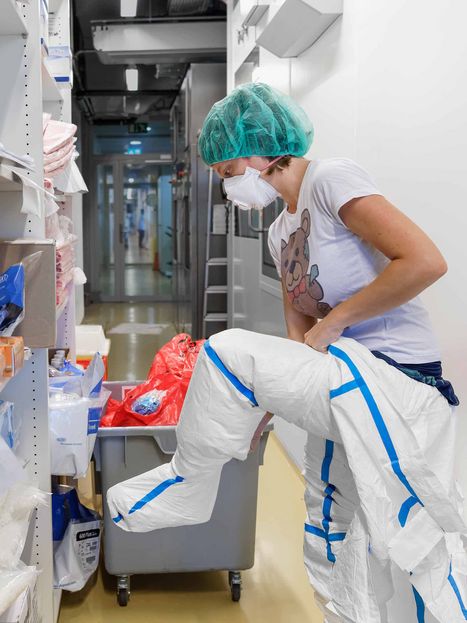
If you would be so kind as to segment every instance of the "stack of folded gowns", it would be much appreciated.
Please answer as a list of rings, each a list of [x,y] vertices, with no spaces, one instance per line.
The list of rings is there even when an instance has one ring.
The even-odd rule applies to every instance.
[[[69,284],[76,281],[76,258],[73,245],[77,241],[77,237],[73,232],[73,225],[70,219],[63,215],[59,215],[55,212],[46,218],[46,237],[56,240],[56,303],[58,308],[68,300],[69,290]]]
[[[73,124],[55,120],[49,114],[45,113],[43,117],[43,142],[44,164],[44,177],[49,180],[54,178],[62,172],[77,156],[75,145],[76,141],[75,134],[77,130],[77,126]]]
[[[74,280],[75,258],[75,253],[71,242],[67,242],[57,247],[56,254],[56,288],[57,306],[59,307],[67,300],[67,286]]]

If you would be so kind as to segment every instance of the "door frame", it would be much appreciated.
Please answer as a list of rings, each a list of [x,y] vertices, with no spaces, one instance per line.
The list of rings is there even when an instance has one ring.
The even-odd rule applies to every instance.
[[[173,159],[161,159],[159,154],[131,155],[118,154],[112,155],[92,156],[90,195],[90,204],[93,214],[92,220],[97,242],[99,238],[99,231],[97,197],[97,171],[99,165],[112,166],[114,185],[114,228],[113,235],[115,278],[115,290],[113,295],[104,295],[100,290],[99,276],[100,266],[100,256],[96,256],[96,262],[92,262],[91,281],[91,288],[99,297],[100,302],[176,302],[173,296],[160,296],[156,294],[136,296],[130,296],[125,294],[125,250],[122,236],[124,225],[124,216],[123,169],[126,164],[149,164],[169,166],[175,164]]]

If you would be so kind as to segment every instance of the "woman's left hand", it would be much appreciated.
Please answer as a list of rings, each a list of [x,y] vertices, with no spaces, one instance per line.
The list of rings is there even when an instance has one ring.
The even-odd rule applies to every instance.
[[[320,352],[327,353],[328,346],[337,340],[342,334],[345,327],[336,324],[331,317],[328,316],[314,325],[305,335],[304,343],[316,350]]]

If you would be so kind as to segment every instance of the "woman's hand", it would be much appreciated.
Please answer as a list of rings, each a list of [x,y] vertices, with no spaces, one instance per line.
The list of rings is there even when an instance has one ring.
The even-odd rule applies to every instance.
[[[320,352],[327,353],[328,346],[337,340],[342,334],[345,328],[345,327],[334,321],[330,314],[311,328],[304,336],[304,343],[316,350]]]

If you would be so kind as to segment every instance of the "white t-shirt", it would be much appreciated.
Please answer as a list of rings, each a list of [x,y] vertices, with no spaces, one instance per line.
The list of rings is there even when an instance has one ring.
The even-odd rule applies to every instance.
[[[295,308],[306,315],[322,318],[334,307],[359,291],[375,279],[382,271],[389,261],[382,253],[350,231],[344,224],[339,215],[339,209],[351,199],[381,193],[367,172],[350,158],[331,158],[310,162],[301,185],[296,214],[284,210],[270,227],[268,241],[271,254],[290,300]],[[378,350],[400,363],[424,363],[440,360],[439,350],[426,309],[418,297],[405,304],[390,310],[381,316],[375,317],[345,329],[343,335],[355,339],[372,350]]]

